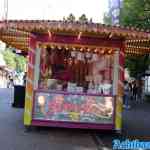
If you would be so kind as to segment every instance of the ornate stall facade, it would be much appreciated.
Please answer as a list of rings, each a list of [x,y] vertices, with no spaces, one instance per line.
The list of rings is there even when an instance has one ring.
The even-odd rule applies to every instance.
[[[24,117],[24,124],[28,126],[32,125],[51,126],[56,126],[72,128],[85,128],[100,129],[121,130],[122,122],[122,107],[124,72],[124,66],[125,54],[130,55],[143,55],[150,52],[149,41],[149,32],[143,32],[138,29],[108,26],[91,23],[83,24],[76,22],[46,21],[13,21],[0,22],[0,39],[13,47],[20,49],[25,53],[28,54],[28,68],[26,88],[26,95]]]

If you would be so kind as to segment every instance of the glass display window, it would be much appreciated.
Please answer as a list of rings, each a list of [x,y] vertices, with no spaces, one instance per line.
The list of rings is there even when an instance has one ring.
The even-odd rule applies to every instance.
[[[92,94],[96,94],[111,95],[112,93],[113,75],[114,55],[113,53],[109,54],[108,53],[104,54],[102,54],[97,52],[93,52],[81,51],[80,49],[76,49],[76,50],[72,48],[66,50],[65,48],[54,48],[48,47],[46,48],[42,48],[41,50],[40,63],[40,72],[39,83],[38,88],[41,89],[54,90],[59,91],[72,92],[83,93]]]

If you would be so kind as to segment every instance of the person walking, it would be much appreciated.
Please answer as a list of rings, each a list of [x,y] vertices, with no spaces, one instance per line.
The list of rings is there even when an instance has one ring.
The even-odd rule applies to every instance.
[[[123,107],[129,109],[130,107],[129,103],[130,93],[130,89],[129,85],[127,81],[125,81],[124,84],[125,84],[124,87],[124,103]]]
[[[142,91],[143,93],[142,85],[142,81],[140,79],[137,83],[137,102],[142,102]]]
[[[135,81],[133,84],[133,89],[132,93],[133,97],[133,100],[137,101],[137,83]]]

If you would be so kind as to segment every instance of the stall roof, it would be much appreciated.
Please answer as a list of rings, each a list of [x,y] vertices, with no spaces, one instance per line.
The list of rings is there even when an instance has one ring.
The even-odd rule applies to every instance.
[[[6,21],[0,21],[0,39],[7,44],[12,46],[13,47],[20,49],[23,51],[27,51],[29,48],[29,36],[33,34],[34,33],[46,33],[50,32],[53,33],[57,33],[67,35],[77,35],[80,33],[85,36],[96,37],[104,38],[109,39],[114,39],[125,40],[126,45],[126,49],[125,50],[126,54],[135,55],[141,55],[150,53],[150,32],[148,31],[141,30],[137,28],[130,27],[112,26],[108,26],[103,24],[89,23],[71,22],[61,21],[39,20],[8,20]]]

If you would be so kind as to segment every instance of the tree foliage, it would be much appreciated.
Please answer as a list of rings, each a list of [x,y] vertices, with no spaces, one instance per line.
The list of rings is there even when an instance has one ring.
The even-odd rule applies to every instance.
[[[133,26],[133,27],[145,29],[145,30],[150,29],[150,1],[144,0],[124,0],[123,3],[123,7],[121,8],[120,19],[120,24],[124,26]],[[143,74],[148,68],[149,64],[149,56],[147,55],[143,55],[145,56],[137,57],[126,57],[126,66],[128,69],[130,73],[130,76],[133,77],[137,78]]]
[[[10,68],[18,71],[21,72],[25,71],[27,61],[25,57],[17,55],[14,53],[13,53],[11,49],[7,48],[7,49],[3,51],[3,56],[6,63],[9,68],[10,66]]]
[[[105,12],[104,15],[103,20],[104,24],[108,25],[112,25],[112,21],[111,16],[109,13]]]
[[[122,25],[129,26],[133,26],[138,28],[149,29],[150,27],[150,1],[146,0],[124,0],[123,3],[123,8],[122,6],[120,13],[121,11],[120,18],[120,24]]]
[[[120,25],[125,26],[130,26],[138,28],[141,28],[145,30],[150,29],[150,1],[148,0],[124,0],[122,6],[120,10]],[[144,56],[138,57],[126,57],[126,61],[125,65],[128,69],[131,77],[133,77],[137,78],[147,70],[150,63],[148,54]],[[112,21],[111,16],[109,13],[105,13],[104,16],[104,23],[109,25],[112,24],[111,19]]]
[[[75,22],[76,19],[74,15],[72,13],[68,15],[70,16],[67,17],[67,21],[71,22]]]
[[[23,56],[16,55],[15,59],[16,65],[16,70],[19,72],[24,72],[26,69],[26,65],[27,61],[25,57]]]
[[[85,23],[89,22],[92,23],[93,22],[91,17],[89,20],[85,14],[82,14],[76,21],[76,16],[75,18],[74,14],[70,13],[68,17],[67,18],[63,17],[63,21],[73,22],[78,21],[81,23]]]
[[[85,14],[82,14],[79,18],[79,22],[84,23],[88,22],[88,19]]]
[[[7,48],[7,49],[3,51],[3,56],[6,63],[8,67],[12,68],[10,69],[15,69],[16,67],[15,55],[11,50]]]

